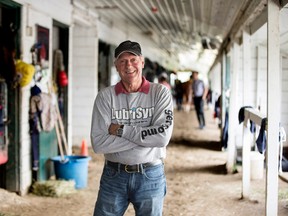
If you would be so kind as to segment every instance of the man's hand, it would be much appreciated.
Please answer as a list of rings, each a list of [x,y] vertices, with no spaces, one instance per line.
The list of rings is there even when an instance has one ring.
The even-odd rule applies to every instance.
[[[111,123],[108,130],[109,134],[113,135],[117,135],[117,133],[118,127],[119,129],[121,125],[117,124]]]

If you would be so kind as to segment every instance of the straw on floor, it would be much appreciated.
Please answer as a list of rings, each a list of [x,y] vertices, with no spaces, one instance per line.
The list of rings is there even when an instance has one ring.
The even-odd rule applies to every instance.
[[[68,181],[62,180],[47,180],[49,181],[39,182],[35,182],[32,187],[32,193],[39,196],[58,197],[65,196],[76,192],[75,185],[75,181],[73,180]]]

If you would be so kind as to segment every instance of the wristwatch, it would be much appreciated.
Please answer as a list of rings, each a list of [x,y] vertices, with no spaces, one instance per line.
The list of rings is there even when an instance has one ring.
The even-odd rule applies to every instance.
[[[120,126],[117,130],[116,136],[117,135],[118,137],[122,137],[123,131],[123,129],[124,125],[120,125]]]

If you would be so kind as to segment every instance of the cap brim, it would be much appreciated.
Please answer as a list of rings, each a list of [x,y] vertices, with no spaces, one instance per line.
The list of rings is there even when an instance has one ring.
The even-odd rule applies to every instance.
[[[117,60],[119,57],[121,55],[126,52],[128,52],[134,54],[136,56],[140,56],[142,55],[133,51],[127,50],[120,52],[118,55],[115,59]]]

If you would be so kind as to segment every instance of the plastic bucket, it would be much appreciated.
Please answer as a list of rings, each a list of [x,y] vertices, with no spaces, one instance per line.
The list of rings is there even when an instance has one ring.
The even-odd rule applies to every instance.
[[[250,166],[251,172],[250,174],[251,180],[260,179],[264,178],[263,177],[264,167],[264,155],[256,151],[252,151],[250,154]]]
[[[54,168],[56,179],[70,180],[74,180],[75,182],[75,188],[78,189],[84,188],[87,186],[88,172],[88,162],[91,158],[92,157],[82,156],[64,156],[63,162],[60,156],[55,156],[57,157],[52,157],[51,159],[54,163]]]

